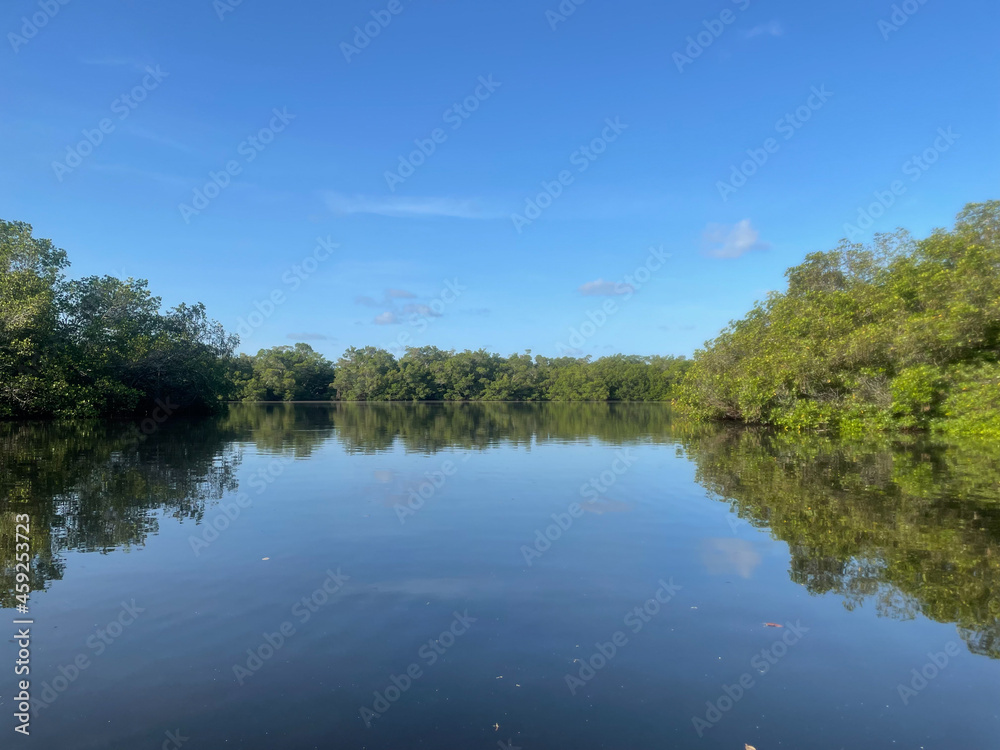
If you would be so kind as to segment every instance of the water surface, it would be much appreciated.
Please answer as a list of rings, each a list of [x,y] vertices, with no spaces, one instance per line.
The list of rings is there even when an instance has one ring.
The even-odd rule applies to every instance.
[[[4,616],[15,633],[15,514],[30,516],[33,720],[29,739],[13,734],[14,642],[0,650],[0,698],[8,744],[42,748],[483,748],[742,748],[995,748],[1000,718],[1000,470],[990,449],[899,439],[867,444],[675,423],[662,405],[345,405],[238,405],[210,420],[171,419],[148,434],[132,424],[0,425],[0,539]]]

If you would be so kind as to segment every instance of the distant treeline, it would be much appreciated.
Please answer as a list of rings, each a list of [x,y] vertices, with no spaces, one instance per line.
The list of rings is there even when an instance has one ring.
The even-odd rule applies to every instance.
[[[370,347],[349,349],[334,365],[305,344],[261,350],[256,356],[241,355],[234,363],[234,398],[247,401],[305,400],[394,401],[667,401],[691,362],[681,357],[648,357],[617,355],[592,361],[588,358],[530,356],[530,352],[505,357],[482,350],[457,352],[430,347],[410,347],[400,359],[386,350]]]
[[[79,418],[150,415],[159,420],[177,412],[210,412],[229,401],[348,400],[383,401],[479,400],[568,401],[667,401],[689,363],[685,358],[616,356],[599,359],[518,355],[506,357],[482,351],[446,352],[433,347],[411,348],[400,358],[377,348],[350,349],[334,364],[304,343],[261,350],[255,355],[236,354],[239,338],[208,317],[204,305],[180,305],[165,312],[145,281],[94,276],[76,280],[66,279],[67,256],[48,240],[33,237],[30,224],[0,221],[0,418]]]

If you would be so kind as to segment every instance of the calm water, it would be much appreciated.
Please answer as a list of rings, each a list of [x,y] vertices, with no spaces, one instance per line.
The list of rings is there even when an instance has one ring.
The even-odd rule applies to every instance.
[[[524,748],[823,748],[996,748],[1000,729],[1000,471],[992,451],[896,442],[866,445],[672,424],[667,407],[632,405],[234,406],[226,416],[206,421],[170,420],[147,436],[134,425],[0,425],[0,533],[6,637],[0,655],[1,747],[70,748]],[[14,734],[16,513],[29,515],[32,561],[30,689],[36,704],[28,739]]]

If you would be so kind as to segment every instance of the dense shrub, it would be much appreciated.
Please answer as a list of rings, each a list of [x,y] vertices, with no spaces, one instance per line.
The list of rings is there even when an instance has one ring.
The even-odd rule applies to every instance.
[[[844,243],[836,250],[808,255],[804,263],[787,271],[788,290],[770,295],[743,319],[732,323],[696,356],[676,402],[693,417],[772,424],[789,429],[867,430],[892,428],[955,431],[1000,436],[997,362],[1000,358],[1000,201],[968,205],[959,215],[952,231],[939,230],[916,242],[903,232],[878,236],[871,246]]]

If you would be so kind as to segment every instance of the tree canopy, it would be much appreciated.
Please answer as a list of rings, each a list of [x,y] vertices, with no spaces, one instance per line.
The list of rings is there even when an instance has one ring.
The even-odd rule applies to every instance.
[[[107,276],[68,280],[63,272],[69,266],[65,253],[47,240],[34,238],[28,223],[0,221],[0,417],[92,417],[147,412],[158,407],[172,411],[214,409],[230,392],[229,364],[239,340],[207,317],[203,304],[183,305],[162,312],[160,299],[149,292],[145,281]]]
[[[1000,431],[1000,200],[966,206],[950,231],[940,229],[918,242],[904,232],[878,235],[871,245],[844,243],[833,251],[809,254],[803,264],[787,270],[788,288],[757,304],[745,318],[732,323],[696,356],[676,401],[687,413],[700,418],[737,420],[796,429],[866,430],[873,429],[929,429],[997,437]]]
[[[409,348],[399,360],[385,350],[368,347],[349,349],[337,363],[334,387],[340,400],[389,401],[663,401],[669,399],[689,363],[682,357],[650,357],[615,355],[592,361],[588,358],[530,356],[530,352],[504,357],[484,350],[455,352],[431,347]]]
[[[305,343],[298,343],[293,346],[282,346],[260,350],[256,356],[241,355],[233,364],[232,376],[235,397],[245,401],[296,401],[329,400],[335,372],[332,363]]]

